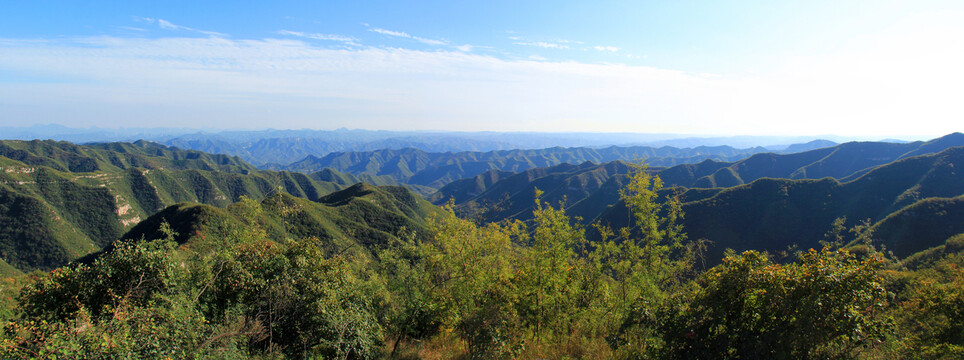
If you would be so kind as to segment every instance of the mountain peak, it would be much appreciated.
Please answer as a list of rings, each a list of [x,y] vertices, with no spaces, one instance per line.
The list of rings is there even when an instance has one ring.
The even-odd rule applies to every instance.
[[[351,199],[363,197],[377,191],[376,187],[373,186],[366,183],[359,182],[347,188],[322,197],[317,200],[320,202],[329,205],[337,206],[349,202]]]

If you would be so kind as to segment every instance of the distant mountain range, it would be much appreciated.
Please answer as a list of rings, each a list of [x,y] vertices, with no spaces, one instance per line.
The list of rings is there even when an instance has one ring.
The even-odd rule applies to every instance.
[[[706,160],[729,161],[741,159],[756,153],[766,152],[765,148],[736,149],[729,146],[701,147],[682,149],[670,147],[655,148],[649,147],[612,147],[598,149],[588,148],[563,148],[559,147],[535,150],[511,150],[484,152],[433,153],[411,148],[396,150],[387,149],[365,152],[335,152],[322,157],[309,156],[302,160],[286,166],[271,166],[270,169],[309,173],[328,168],[357,175],[387,176],[400,183],[416,185],[437,189],[456,180],[477,175],[490,170],[517,172],[539,167],[546,167],[565,163],[580,164],[585,162],[602,163],[617,160],[645,159],[656,166],[669,166]]]
[[[429,131],[381,131],[341,129],[333,130],[206,130],[175,128],[124,128],[114,129],[92,128],[84,129],[53,125],[37,125],[28,127],[0,127],[3,138],[22,140],[44,139],[63,140],[75,143],[108,142],[132,142],[143,139],[185,149],[198,150],[213,154],[225,154],[237,156],[259,167],[271,164],[281,167],[309,156],[322,157],[333,152],[362,152],[389,149],[413,148],[428,152],[486,152],[498,150],[529,149],[541,149],[553,147],[582,147],[599,148],[613,146],[629,147],[637,146],[686,148],[728,146],[740,149],[764,147],[769,151],[795,152],[832,145],[836,142],[850,141],[856,139],[837,136],[754,136],[700,137],[674,134],[607,133],[475,132]],[[791,144],[803,144],[806,148],[790,148]],[[816,144],[804,144],[816,139],[825,139]]]

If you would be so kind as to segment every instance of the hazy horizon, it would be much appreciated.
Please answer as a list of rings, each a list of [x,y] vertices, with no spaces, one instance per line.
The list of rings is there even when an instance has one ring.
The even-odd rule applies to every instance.
[[[344,141],[363,142],[369,139],[461,138],[518,145],[519,149],[531,149],[556,146],[570,147],[641,146],[670,146],[679,148],[726,145],[737,148],[782,146],[805,143],[817,140],[827,140],[839,143],[854,141],[895,141],[899,142],[926,141],[942,137],[951,133],[928,136],[848,136],[833,134],[807,135],[729,135],[620,132],[524,131],[468,131],[446,130],[396,130],[351,128],[321,129],[302,128],[298,129],[266,128],[256,129],[228,128],[152,127],[91,127],[83,128],[60,124],[38,124],[27,126],[0,126],[0,138],[21,140],[44,139],[64,140],[77,143],[145,140],[163,143],[174,139],[197,138],[243,139],[308,138],[338,136]],[[526,139],[532,140],[528,146]]]

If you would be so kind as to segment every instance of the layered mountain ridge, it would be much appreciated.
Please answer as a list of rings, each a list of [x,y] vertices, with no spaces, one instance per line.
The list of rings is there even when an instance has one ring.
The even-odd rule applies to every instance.
[[[635,151],[664,151],[673,156],[705,152],[694,156],[723,156],[733,148],[673,149],[636,148],[515,150],[502,152],[433,154],[411,149],[331,154],[326,161],[338,165],[308,173],[259,170],[235,156],[218,155],[146,142],[77,144],[39,141],[0,141],[0,268],[27,270],[52,268],[102,248],[156,214],[191,210],[208,215],[246,198],[262,201],[283,194],[335,208],[362,200],[376,208],[355,207],[350,213],[336,214],[327,209],[304,219],[305,228],[300,234],[349,234],[360,243],[366,228],[379,229],[367,220],[384,218],[393,225],[378,231],[389,233],[412,225],[398,217],[374,215],[386,209],[419,220],[426,211],[404,210],[427,207],[426,202],[402,187],[376,187],[358,184],[390,185],[403,184],[425,195],[431,187],[403,182],[412,181],[443,187],[426,198],[437,205],[452,201],[459,213],[484,221],[532,218],[535,189],[543,191],[542,199],[552,204],[564,203],[568,213],[587,223],[598,220],[616,226],[627,217],[618,203],[620,190],[633,166],[623,161],[594,163],[608,157],[635,157]],[[964,187],[959,171],[964,135],[957,133],[929,141],[906,143],[853,142],[791,154],[758,153],[736,161],[703,160],[695,163],[649,168],[670,187],[662,194],[678,193],[687,214],[685,222],[691,237],[714,240],[715,257],[725,248],[778,251],[792,245],[813,246],[836,217],[847,217],[849,225],[868,218],[881,235],[879,241],[901,257],[935,244],[961,230],[949,221],[958,219],[957,210]],[[450,180],[466,172],[479,172],[474,177]],[[934,231],[920,231],[921,223]]]

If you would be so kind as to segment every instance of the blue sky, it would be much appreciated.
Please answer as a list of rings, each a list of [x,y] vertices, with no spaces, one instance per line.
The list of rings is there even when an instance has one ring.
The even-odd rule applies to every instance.
[[[760,134],[767,135],[839,134],[843,135],[930,136],[961,130],[964,71],[964,1],[814,1],[467,1],[141,2],[11,1],[0,3],[0,126],[56,123],[73,126],[127,127],[162,126],[237,128],[334,128],[529,131],[669,132],[702,135]]]

